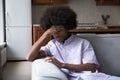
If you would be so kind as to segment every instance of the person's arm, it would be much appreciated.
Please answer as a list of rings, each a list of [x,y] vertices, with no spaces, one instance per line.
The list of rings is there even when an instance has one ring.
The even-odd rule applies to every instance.
[[[77,72],[84,71],[90,71],[95,72],[96,71],[96,67],[95,64],[88,63],[84,64],[66,64],[64,63],[60,66],[63,68],[69,69],[69,70]]]
[[[82,64],[72,64],[62,63],[53,57],[46,57],[45,60],[46,61],[50,62],[54,64],[60,68],[64,68],[69,70],[77,72],[84,71],[90,71],[95,72],[96,71],[96,67],[95,64],[90,63]]]
[[[46,55],[45,54],[44,51],[40,51],[40,49],[42,45],[46,39],[47,38],[51,36],[51,33],[55,31],[55,29],[56,28],[52,27],[51,28],[44,32],[44,33],[34,44],[30,50],[26,58],[28,61],[32,61],[38,58],[38,57],[42,57]]]

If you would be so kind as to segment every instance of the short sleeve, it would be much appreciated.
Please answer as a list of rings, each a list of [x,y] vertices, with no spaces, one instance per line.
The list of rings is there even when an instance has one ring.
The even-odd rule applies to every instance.
[[[43,46],[42,46],[40,50],[44,51],[46,56],[52,56],[51,51],[50,53],[51,44],[52,44],[50,40],[47,45]]]
[[[96,56],[93,48],[89,41],[85,40],[83,43],[83,44],[82,48],[83,46],[82,53],[82,63],[93,63],[97,65],[98,67],[99,65],[99,64],[96,58]]]

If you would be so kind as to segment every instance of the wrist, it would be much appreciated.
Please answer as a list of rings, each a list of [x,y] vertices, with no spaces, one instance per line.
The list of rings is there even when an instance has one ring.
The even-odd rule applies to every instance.
[[[63,62],[61,65],[61,68],[65,68],[66,66],[65,62],[64,64]]]
[[[44,32],[43,36],[45,37],[49,37],[50,35],[50,33],[46,32]]]

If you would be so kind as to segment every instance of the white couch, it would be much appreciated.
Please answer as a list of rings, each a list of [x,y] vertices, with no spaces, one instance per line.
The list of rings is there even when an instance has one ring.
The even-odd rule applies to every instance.
[[[99,34],[91,33],[93,34],[88,33],[87,35],[87,33],[81,34],[81,33],[77,35],[83,38],[88,39],[92,44],[96,53],[96,55],[101,66],[100,69],[100,71],[108,74],[113,75],[120,76],[120,57],[119,59],[120,55],[120,34],[107,34],[109,33],[103,34]],[[38,26],[36,27],[34,27],[34,32],[38,32],[42,34],[40,35],[37,34],[37,33],[33,35],[38,38],[42,35],[44,31]],[[36,42],[36,39],[35,40]]]

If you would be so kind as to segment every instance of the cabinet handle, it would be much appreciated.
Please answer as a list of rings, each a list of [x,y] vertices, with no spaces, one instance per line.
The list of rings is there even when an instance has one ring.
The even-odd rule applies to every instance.
[[[6,24],[7,28],[9,24],[9,15],[7,11],[6,13]]]
[[[8,44],[11,36],[9,29],[9,28],[6,27],[7,35],[6,41]]]

